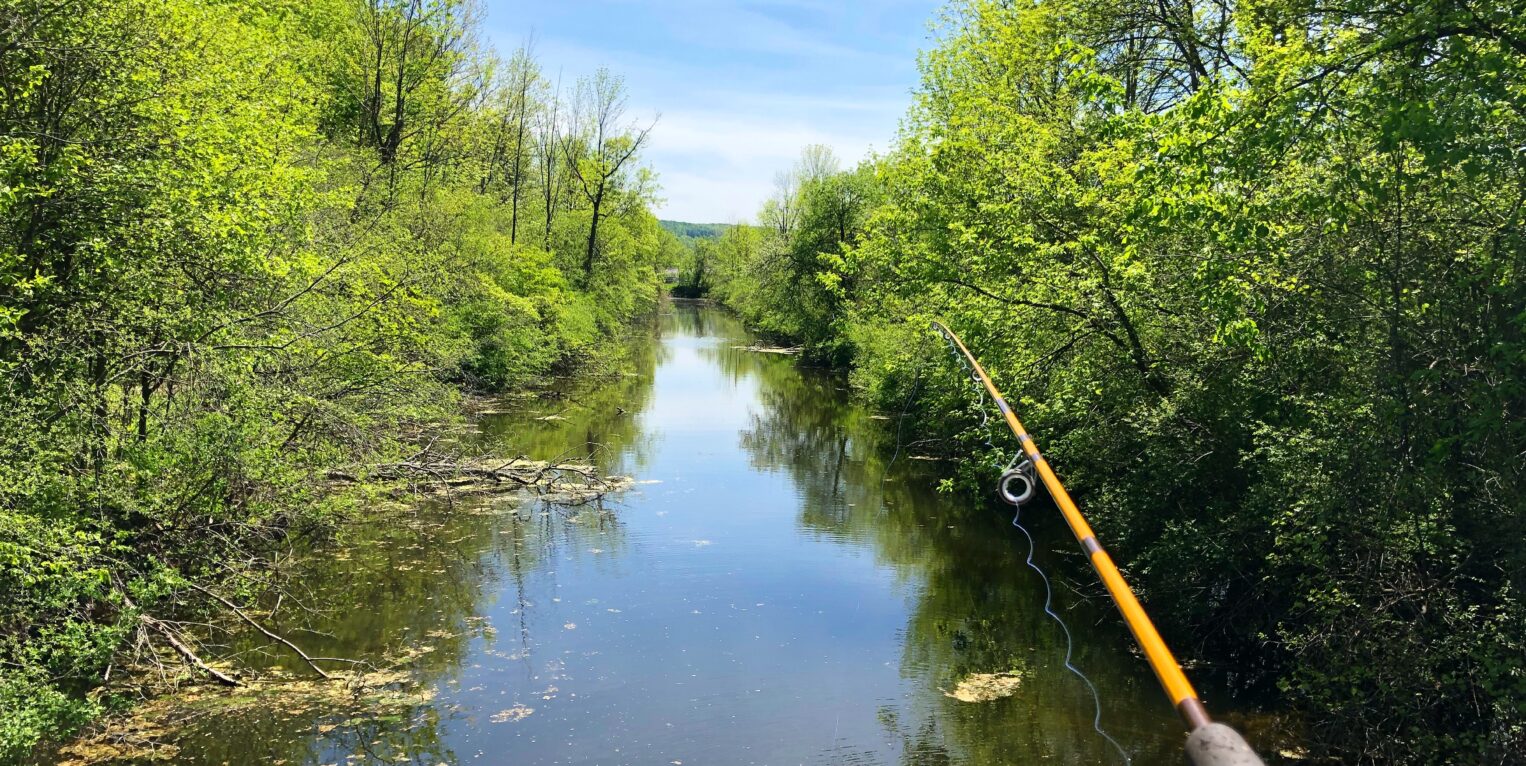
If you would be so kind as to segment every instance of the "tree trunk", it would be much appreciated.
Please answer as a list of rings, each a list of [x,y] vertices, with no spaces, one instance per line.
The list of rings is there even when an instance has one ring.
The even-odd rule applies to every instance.
[[[523,153],[528,107],[527,101],[528,81],[528,74],[524,74],[519,99],[519,112],[513,170],[511,212],[511,245],[517,243],[517,233],[523,175]]]
[[[585,257],[583,266],[585,287],[591,282],[597,246],[597,238],[600,218],[605,191],[603,183],[601,183],[593,201],[590,229]]]

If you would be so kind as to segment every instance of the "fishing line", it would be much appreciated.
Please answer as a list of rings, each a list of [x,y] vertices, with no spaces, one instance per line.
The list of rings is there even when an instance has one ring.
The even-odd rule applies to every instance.
[[[1022,503],[1014,503],[1016,510],[1011,524],[1026,538],[1028,547],[1025,564],[1041,578],[1045,593],[1043,612],[1060,627],[1065,639],[1065,648],[1063,666],[1083,683],[1092,697],[1094,711],[1093,730],[1117,751],[1126,766],[1132,763],[1131,757],[1122,745],[1104,729],[1101,722],[1102,706],[1098,690],[1086,674],[1073,663],[1074,640],[1066,622],[1053,608],[1053,591],[1049,577],[1035,561],[1036,541],[1021,521]],[[985,435],[984,443],[992,451],[999,454],[1003,451],[995,445],[990,423],[990,406],[987,400],[987,393],[976,372],[951,339],[945,338],[950,351],[976,389],[978,396],[977,406],[981,417],[979,428]],[[1018,449],[1003,469],[1003,475],[1015,467],[1023,452]]]
[[[1043,610],[1061,629],[1067,642],[1064,657],[1064,667],[1083,682],[1091,694],[1094,705],[1093,727],[1095,732],[1107,741],[1118,753],[1126,766],[1132,763],[1130,755],[1101,725],[1102,709],[1099,692],[1087,676],[1072,662],[1073,639],[1066,623],[1052,608],[1052,588],[1048,575],[1033,561],[1036,545],[1032,536],[1020,521],[1021,507],[1019,506],[1013,518],[1013,526],[1020,531],[1027,540],[1028,548],[1026,563],[1028,567],[1038,574],[1044,585],[1045,599]]]

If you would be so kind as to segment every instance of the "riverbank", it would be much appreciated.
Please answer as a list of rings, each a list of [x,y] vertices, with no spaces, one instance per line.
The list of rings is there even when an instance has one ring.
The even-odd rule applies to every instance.
[[[342,542],[355,528],[432,498],[446,502],[518,492],[552,505],[586,506],[629,486],[627,477],[598,474],[584,453],[553,456],[551,461],[496,455],[478,448],[467,413],[504,397],[465,396],[443,380],[405,377],[390,382],[410,398],[403,419],[378,410],[343,434],[332,433],[334,412],[309,411],[302,419],[267,431],[284,433],[281,444],[258,440],[235,445],[246,457],[202,468],[201,482],[182,499],[153,496],[153,487],[175,480],[173,463],[134,477],[124,471],[151,455],[173,459],[174,427],[151,418],[146,444],[103,455],[110,471],[90,478],[98,502],[121,503],[125,492],[138,492],[145,501],[181,503],[172,513],[112,510],[74,524],[27,514],[25,504],[0,511],[0,550],[13,555],[3,562],[4,617],[12,630],[0,645],[10,658],[0,669],[0,707],[7,713],[0,727],[0,762],[43,763],[60,756],[146,758],[161,746],[144,732],[163,730],[165,712],[184,713],[173,700],[187,684],[214,706],[219,697],[199,690],[200,685],[241,688],[237,698],[249,700],[248,686],[309,696],[319,693],[302,675],[328,672],[358,695],[391,665],[385,657],[367,661],[361,674],[350,657],[339,656],[312,663],[280,683],[249,675],[251,668],[222,642],[241,629],[257,628],[277,652],[284,645],[300,656],[306,640],[268,627],[269,609],[301,600],[286,565],[301,550],[312,556]],[[560,365],[561,374],[579,373],[596,380],[618,379],[626,362],[626,333],[613,333],[603,348]],[[104,724],[62,756],[54,750],[77,730],[104,716]],[[382,703],[405,690],[396,686],[376,690]],[[173,396],[182,405],[198,400],[183,386]],[[244,511],[238,518],[204,510],[223,506]],[[49,679],[42,671],[60,666],[68,671]],[[633,322],[632,329],[649,325],[650,318]]]
[[[189,611],[177,616],[199,618],[197,623],[178,623],[185,641],[208,653],[205,668],[187,665],[184,657],[163,648],[139,647],[93,693],[97,698],[121,701],[116,710],[89,724],[76,739],[35,757],[32,761],[63,766],[179,761],[183,742],[206,720],[294,721],[319,717],[318,733],[397,721],[435,696],[417,676],[422,658],[438,650],[438,641],[453,637],[434,630],[419,641],[349,656],[313,652],[315,631],[304,623],[330,599],[304,582],[315,560],[362,572],[356,539],[374,539],[367,528],[382,527],[407,535],[410,548],[431,540],[430,532],[451,528],[445,519],[420,520],[420,508],[441,508],[448,518],[463,515],[522,522],[532,508],[576,517],[632,485],[630,477],[600,476],[592,465],[521,460],[477,460],[471,466],[447,465],[408,467],[403,478],[373,485],[376,496],[391,499],[373,504],[363,515],[337,522],[331,539],[302,544],[260,568],[265,587],[243,610],[230,603],[217,612]],[[417,562],[395,564],[392,572],[446,573]],[[241,752],[235,762],[265,762]]]
[[[1241,679],[1303,713],[1313,753],[1350,763],[1514,763],[1526,749],[1526,598],[1526,426],[1525,262],[1520,135],[1526,128],[1522,97],[1497,83],[1526,81],[1526,45],[1518,32],[1465,28],[1418,6],[1385,6],[1380,24],[1369,7],[1220,3],[1216,12],[1177,23],[1123,4],[971,2],[952,3],[920,61],[921,81],[890,150],[841,162],[826,146],[803,146],[753,220],[696,247],[679,281],[688,292],[715,296],[817,360],[851,368],[854,386],[962,466],[955,485],[974,492],[1011,458],[1015,445],[987,434],[987,418],[926,329],[938,319],[967,341],[1072,489],[1172,646],[1242,669]]]

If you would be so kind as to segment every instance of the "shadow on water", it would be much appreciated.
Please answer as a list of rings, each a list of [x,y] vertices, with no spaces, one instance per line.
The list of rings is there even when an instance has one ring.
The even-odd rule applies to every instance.
[[[295,564],[297,589],[276,613],[280,628],[317,656],[400,660],[427,695],[386,714],[229,705],[193,720],[180,738],[179,761],[190,763],[813,763],[918,764],[1117,763],[1117,755],[1093,731],[1091,694],[1063,668],[1064,636],[1042,613],[1042,582],[1022,564],[1026,545],[1003,508],[937,494],[938,466],[904,457],[888,466],[895,430],[851,402],[838,376],[801,369],[790,358],[744,350],[754,340],[734,318],[719,310],[679,304],[659,319],[650,336],[633,341],[628,374],[480,419],[478,438],[501,454],[548,458],[592,455],[603,471],[635,476],[636,488],[599,506],[565,510],[519,496],[431,503],[350,531],[339,546]],[[1056,601],[1075,637],[1074,657],[1102,693],[1104,726],[1143,764],[1181,763],[1179,728],[1143,662],[1128,651],[1128,635],[1093,584],[1057,581]],[[1026,509],[1046,570],[1085,571],[1051,508]],[[1016,694],[990,702],[967,704],[944,694],[970,673],[1021,673]],[[239,640],[254,662],[300,669],[266,646]]]

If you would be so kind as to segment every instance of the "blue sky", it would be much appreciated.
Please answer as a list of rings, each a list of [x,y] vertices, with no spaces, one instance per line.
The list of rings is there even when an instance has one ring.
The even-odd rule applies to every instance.
[[[507,55],[534,30],[536,52],[547,75],[554,80],[560,71],[566,87],[603,65],[626,77],[633,117],[649,120],[660,114],[646,162],[659,173],[664,203],[658,215],[678,220],[727,223],[751,219],[772,188],[775,173],[790,166],[806,143],[830,144],[845,163],[855,162],[871,150],[887,150],[917,82],[916,53],[929,44],[928,24],[942,3],[936,0],[580,0],[484,0],[488,40]]]

